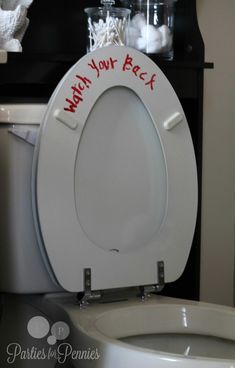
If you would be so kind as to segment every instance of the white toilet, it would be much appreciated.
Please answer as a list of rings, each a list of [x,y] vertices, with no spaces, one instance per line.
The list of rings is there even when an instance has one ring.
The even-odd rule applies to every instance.
[[[163,73],[149,58],[136,50],[124,47],[107,47],[85,56],[67,73],[56,89],[48,105],[39,134],[37,125],[44,114],[45,106],[12,105],[0,105],[1,134],[0,139],[0,172],[3,179],[1,192],[5,193],[1,210],[8,214],[4,218],[5,225],[0,237],[3,246],[0,252],[3,266],[0,270],[0,290],[9,293],[28,294],[28,300],[44,314],[57,321],[63,319],[70,326],[70,332],[65,341],[69,341],[68,360],[73,367],[118,368],[158,367],[189,368],[235,368],[235,310],[231,308],[163,297],[150,293],[161,291],[165,283],[173,282],[181,276],[188,258],[195,228],[197,209],[197,174],[193,145],[186,119],[178,98]],[[136,287],[141,287],[140,296],[136,296]],[[82,357],[78,355],[78,350],[88,353]],[[76,297],[77,293],[83,293],[78,303]]]

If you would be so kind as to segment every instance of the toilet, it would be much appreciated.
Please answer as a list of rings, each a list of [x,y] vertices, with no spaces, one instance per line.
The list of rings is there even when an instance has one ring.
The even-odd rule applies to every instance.
[[[128,47],[105,47],[86,55],[71,68],[58,85],[47,105],[0,105],[1,139],[0,150],[1,162],[0,171],[3,182],[0,189],[5,195],[1,211],[7,210],[4,229],[0,236],[1,243],[5,245],[0,251],[4,266],[0,271],[0,291],[25,295],[26,301],[51,321],[64,321],[70,329],[64,340],[64,356],[73,367],[116,368],[138,367],[185,368],[235,368],[235,309],[227,307],[170,298],[158,295],[166,283],[174,282],[182,275],[190,252],[197,217],[197,171],[192,139],[183,109],[172,87],[160,69],[144,54]],[[62,346],[61,340],[57,339],[58,349]]]

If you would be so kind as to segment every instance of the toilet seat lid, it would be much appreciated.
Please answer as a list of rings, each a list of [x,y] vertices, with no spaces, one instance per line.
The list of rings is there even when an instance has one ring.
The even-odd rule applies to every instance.
[[[50,100],[44,120],[36,153],[36,168],[35,173],[37,221],[43,241],[43,251],[59,284],[66,290],[76,292],[84,290],[84,269],[91,269],[92,289],[96,290],[158,283],[157,265],[160,260],[165,263],[165,282],[171,282],[180,277],[185,267],[191,246],[196,221],[197,205],[197,175],[193,146],[187,122],[181,105],[172,87],[160,69],[145,55],[133,49],[125,47],[105,47],[85,56],[72,67],[59,84]]]

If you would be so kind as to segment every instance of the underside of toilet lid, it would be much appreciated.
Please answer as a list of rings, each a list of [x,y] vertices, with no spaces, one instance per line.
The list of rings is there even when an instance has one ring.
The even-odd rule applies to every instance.
[[[156,64],[143,54],[133,49],[122,47],[105,47],[85,56],[74,65],[61,81],[50,100],[41,131],[37,154],[37,162],[35,176],[37,214],[45,252],[58,283],[66,290],[75,292],[84,290],[84,270],[88,268],[91,272],[92,289],[96,290],[158,283],[157,263],[164,261],[165,271],[165,282],[171,282],[179,278],[185,267],[190,250],[196,221],[197,203],[197,175],[193,145],[185,116],[180,103],[171,85]]]

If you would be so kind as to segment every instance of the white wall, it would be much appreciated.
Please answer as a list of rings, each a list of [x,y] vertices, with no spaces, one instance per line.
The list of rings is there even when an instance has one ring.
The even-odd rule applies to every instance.
[[[228,305],[233,305],[235,291],[234,286],[234,264],[235,202],[235,0],[197,0],[197,7],[199,24],[205,44],[206,60],[214,62],[214,69],[205,71],[204,113],[203,166],[202,213],[202,241],[201,264],[201,300]]]

